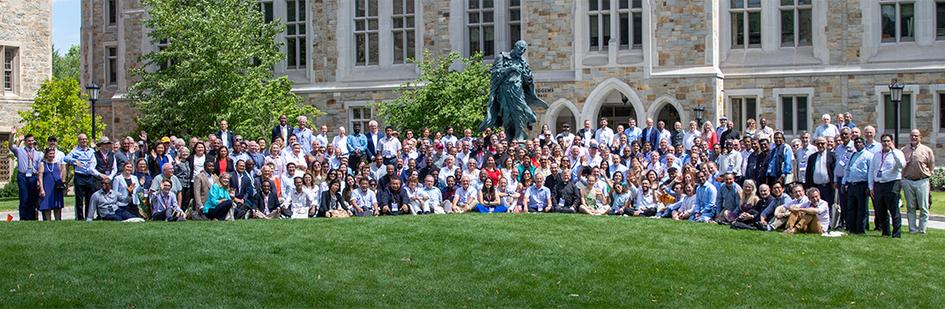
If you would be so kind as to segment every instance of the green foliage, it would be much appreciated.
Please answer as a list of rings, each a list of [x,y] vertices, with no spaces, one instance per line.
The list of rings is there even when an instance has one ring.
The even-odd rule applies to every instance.
[[[52,69],[53,77],[57,79],[62,79],[71,78],[76,80],[80,80],[80,57],[81,53],[78,45],[72,45],[65,54],[61,55],[59,50],[53,47],[52,60]]]
[[[476,128],[483,119],[489,91],[489,66],[482,62],[482,56],[478,54],[471,57],[461,57],[459,53],[453,51],[444,58],[436,59],[426,50],[422,61],[416,63],[421,72],[417,80],[403,84],[400,89],[400,97],[390,102],[379,102],[374,105],[387,124],[400,128],[417,130],[424,128],[442,129],[451,125],[459,131],[466,128]],[[459,71],[450,68],[457,62],[462,64],[463,69]]]
[[[77,143],[77,134],[82,133],[90,134],[92,119],[87,97],[77,80],[72,78],[46,80],[41,86],[30,109],[18,112],[25,126],[18,132],[23,135],[28,134],[34,134],[37,144],[41,149],[45,146],[46,138],[55,135],[58,139],[58,148],[67,150],[72,149]],[[97,116],[97,132],[102,133],[105,129],[105,124],[101,121],[101,116]]]
[[[275,23],[265,23],[256,0],[144,0],[144,5],[149,8],[150,19],[145,24],[151,29],[150,38],[153,42],[169,41],[166,48],[143,55],[142,59],[146,66],[132,70],[141,79],[130,88],[129,96],[136,109],[142,113],[137,122],[141,128],[155,135],[202,136],[215,132],[218,121],[227,120],[234,131],[250,139],[268,136],[266,128],[276,126],[278,113],[284,113],[292,117],[302,114],[314,117],[321,113],[313,107],[304,105],[300,98],[290,91],[293,83],[285,77],[273,78],[271,70],[284,56],[274,38],[285,26]]]
[[[0,198],[11,198],[18,197],[18,185],[16,179],[16,172],[12,172],[9,180],[0,190]]]
[[[930,179],[930,185],[932,190],[941,191],[945,191],[945,169],[941,168],[937,168],[933,170],[933,174]]]

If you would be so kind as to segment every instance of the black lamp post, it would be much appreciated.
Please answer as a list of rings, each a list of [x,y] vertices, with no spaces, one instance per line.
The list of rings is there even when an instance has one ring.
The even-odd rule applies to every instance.
[[[897,148],[899,144],[900,122],[900,107],[902,95],[903,88],[905,87],[894,78],[888,87],[890,92],[890,97],[892,102],[894,106],[895,114],[894,125],[895,129],[895,133],[894,140]]]
[[[89,98],[91,104],[92,124],[91,140],[94,142],[96,137],[96,115],[95,108],[96,102],[98,98],[100,87],[94,83],[90,83],[86,88]]]
[[[702,126],[702,122],[705,110],[705,106],[702,104],[700,104],[696,106],[695,105],[694,110],[697,123],[697,127],[701,127]]]

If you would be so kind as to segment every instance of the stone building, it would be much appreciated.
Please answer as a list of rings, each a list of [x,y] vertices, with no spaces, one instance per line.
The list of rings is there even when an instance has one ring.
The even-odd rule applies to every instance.
[[[551,106],[539,112],[539,118],[556,132],[564,122],[579,127],[583,121],[607,117],[611,123],[626,123],[631,117],[642,123],[645,118],[684,123],[695,119],[694,106],[706,106],[705,120],[716,121],[722,114],[736,121],[739,128],[750,118],[764,118],[775,127],[787,129],[789,136],[815,127],[823,113],[853,112],[857,124],[878,124],[880,133],[893,129],[893,115],[887,86],[894,77],[906,84],[901,127],[921,129],[938,148],[945,142],[944,102],[945,98],[945,0],[449,0],[261,0],[261,8],[272,18],[286,22],[289,30],[276,39],[285,41],[286,60],[274,69],[277,74],[289,76],[296,83],[293,91],[328,114],[315,122],[339,127],[365,122],[376,115],[367,104],[392,99],[399,84],[417,77],[416,66],[404,62],[428,49],[436,57],[455,50],[467,54],[482,51],[489,59],[521,38],[529,43],[528,58],[535,73],[540,94]],[[138,0],[83,0],[83,80],[102,84],[110,135],[124,134],[135,126],[126,102],[121,100],[130,83],[128,69],[139,66],[139,56],[159,47],[146,39],[142,21],[148,16]]]
[[[18,112],[29,109],[38,90],[43,82],[51,77],[52,46],[51,39],[51,0],[1,0],[0,5],[0,140],[7,141],[12,126],[21,126]],[[0,151],[3,156],[0,160],[0,182],[5,182],[9,179],[10,163],[6,156],[8,150],[4,146]]]

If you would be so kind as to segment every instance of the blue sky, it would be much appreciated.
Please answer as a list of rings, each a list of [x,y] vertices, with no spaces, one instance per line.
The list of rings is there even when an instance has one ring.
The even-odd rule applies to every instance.
[[[52,41],[54,46],[63,54],[72,45],[77,45],[80,41],[81,13],[81,0],[52,0]]]

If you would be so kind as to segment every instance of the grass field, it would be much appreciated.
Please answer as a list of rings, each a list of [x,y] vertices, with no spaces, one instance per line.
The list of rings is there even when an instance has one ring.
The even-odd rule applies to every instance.
[[[0,307],[274,307],[283,308],[306,307],[634,307],[639,306],[684,307],[927,307],[945,303],[945,278],[939,271],[944,268],[945,234],[935,230],[924,236],[905,235],[899,241],[872,235],[835,238],[731,230],[723,226],[638,218],[561,215],[470,215],[362,218],[332,220],[153,223],[18,222],[0,225],[0,285]]]
[[[6,199],[0,200],[0,211],[13,211],[18,210],[19,201],[15,198],[10,199]],[[74,196],[68,196],[64,198],[64,207],[72,207],[74,204]]]

